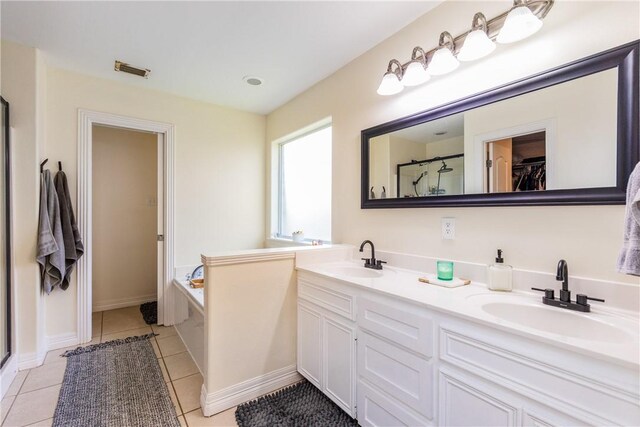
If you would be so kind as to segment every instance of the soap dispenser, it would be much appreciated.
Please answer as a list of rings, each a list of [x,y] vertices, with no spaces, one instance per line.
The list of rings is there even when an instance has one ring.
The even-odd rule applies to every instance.
[[[504,260],[502,257],[502,249],[497,249],[497,256],[494,263],[488,267],[488,289],[496,291],[512,291],[512,266],[504,264]]]

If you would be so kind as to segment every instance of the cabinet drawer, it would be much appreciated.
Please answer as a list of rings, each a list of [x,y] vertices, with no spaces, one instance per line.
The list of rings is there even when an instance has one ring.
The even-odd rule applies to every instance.
[[[332,312],[351,320],[355,320],[354,296],[342,291],[337,286],[323,283],[316,284],[304,279],[298,279],[298,297],[304,299]]]
[[[578,354],[541,345],[534,345],[529,341],[521,338],[467,325],[463,326],[459,325],[454,326],[443,323],[440,332],[440,359],[531,399],[553,407],[560,412],[573,415],[584,424],[607,425],[636,425],[640,419],[640,409],[637,392],[620,389],[612,383],[605,383],[593,377],[596,372],[600,377],[609,373],[613,375],[617,372],[612,365],[597,362]],[[570,362],[570,370],[564,367]]]
[[[385,427],[392,426],[426,426],[431,424],[429,423],[398,402],[375,389],[362,381],[358,381],[358,424],[364,427],[375,426]]]
[[[359,375],[374,385],[385,391],[401,402],[409,406],[422,415],[429,419],[433,418],[433,368],[428,361],[416,355],[366,333],[362,333],[358,339],[358,371]]]
[[[429,357],[433,356],[433,321],[425,316],[403,308],[401,304],[397,303],[392,306],[364,298],[358,303],[358,326],[401,345],[411,350]]]

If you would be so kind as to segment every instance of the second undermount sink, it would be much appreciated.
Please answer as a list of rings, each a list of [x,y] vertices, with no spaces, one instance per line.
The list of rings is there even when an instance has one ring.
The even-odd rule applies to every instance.
[[[330,270],[333,274],[339,275],[356,278],[377,278],[382,276],[382,270],[375,270],[357,266],[333,266]]]
[[[602,315],[577,313],[558,308],[543,306],[541,302],[537,305],[530,301],[518,298],[508,301],[502,298],[495,299],[490,296],[486,296],[479,307],[486,313],[508,322],[535,329],[540,331],[578,339],[606,342],[618,342],[633,339],[633,333],[625,330],[629,322],[624,319],[601,319]]]

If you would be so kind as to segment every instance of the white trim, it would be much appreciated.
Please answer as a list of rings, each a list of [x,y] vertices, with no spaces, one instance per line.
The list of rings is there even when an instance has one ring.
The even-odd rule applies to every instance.
[[[554,160],[556,157],[556,134],[557,122],[555,118],[551,118],[534,122],[522,124],[475,135],[473,139],[473,146],[475,163],[473,167],[475,179],[470,187],[465,184],[465,192],[474,193],[481,193],[486,192],[485,184],[486,156],[486,152],[483,145],[487,142],[523,135],[540,131],[546,131],[545,155],[546,157],[546,189],[555,189]]]
[[[18,359],[16,355],[12,354],[0,372],[0,400],[4,397],[7,392],[17,373],[18,369]]]
[[[165,186],[164,161],[164,142],[165,138],[163,133],[157,133],[157,189],[156,193],[157,197],[156,204],[157,216],[156,235],[164,235],[164,227],[165,221],[164,208],[164,190]],[[156,271],[157,278],[156,289],[156,295],[164,295],[165,278],[167,281],[170,277],[163,277],[164,257],[164,240],[158,240],[156,249],[157,255],[157,260],[163,260],[163,262],[157,262]],[[157,304],[157,319],[164,319],[165,310],[162,304]]]
[[[252,263],[271,261],[286,259],[295,259],[295,252],[291,251],[292,252],[268,252],[222,256],[210,256],[201,255],[201,261],[206,266],[219,266]]]
[[[55,350],[67,347],[78,345],[79,343],[78,337],[76,333],[65,333],[61,334],[47,337],[47,351]]]
[[[168,308],[172,305],[170,289],[173,272],[174,258],[174,164],[175,125],[82,109],[78,109],[78,225],[85,244],[85,252],[78,262],[77,279],[78,284],[77,299],[77,330],[79,343],[89,342],[92,337],[91,317],[92,309],[92,186],[92,126],[95,124],[164,134],[164,170],[165,174],[164,201],[165,235],[164,242],[164,286],[163,293],[158,295],[159,308],[158,313],[158,324],[173,325],[172,311]]]
[[[94,312],[110,310],[127,307],[139,305],[143,303],[157,300],[157,293],[147,295],[132,297],[116,299],[112,299],[94,302],[92,306]]]
[[[18,370],[22,370],[34,368],[39,366],[43,364],[47,353],[47,351],[41,351],[43,352],[38,352],[24,353],[20,354],[20,357],[18,363]]]
[[[295,364],[285,367],[251,379],[223,389],[213,393],[207,393],[205,385],[202,386],[200,400],[202,410],[205,416],[210,416],[266,394],[272,392],[301,380],[302,376],[297,372]]]

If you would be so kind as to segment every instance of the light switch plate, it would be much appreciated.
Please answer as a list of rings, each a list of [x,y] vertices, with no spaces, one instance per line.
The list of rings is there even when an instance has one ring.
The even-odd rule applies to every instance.
[[[444,239],[451,240],[455,239],[455,218],[442,218],[442,238]]]

